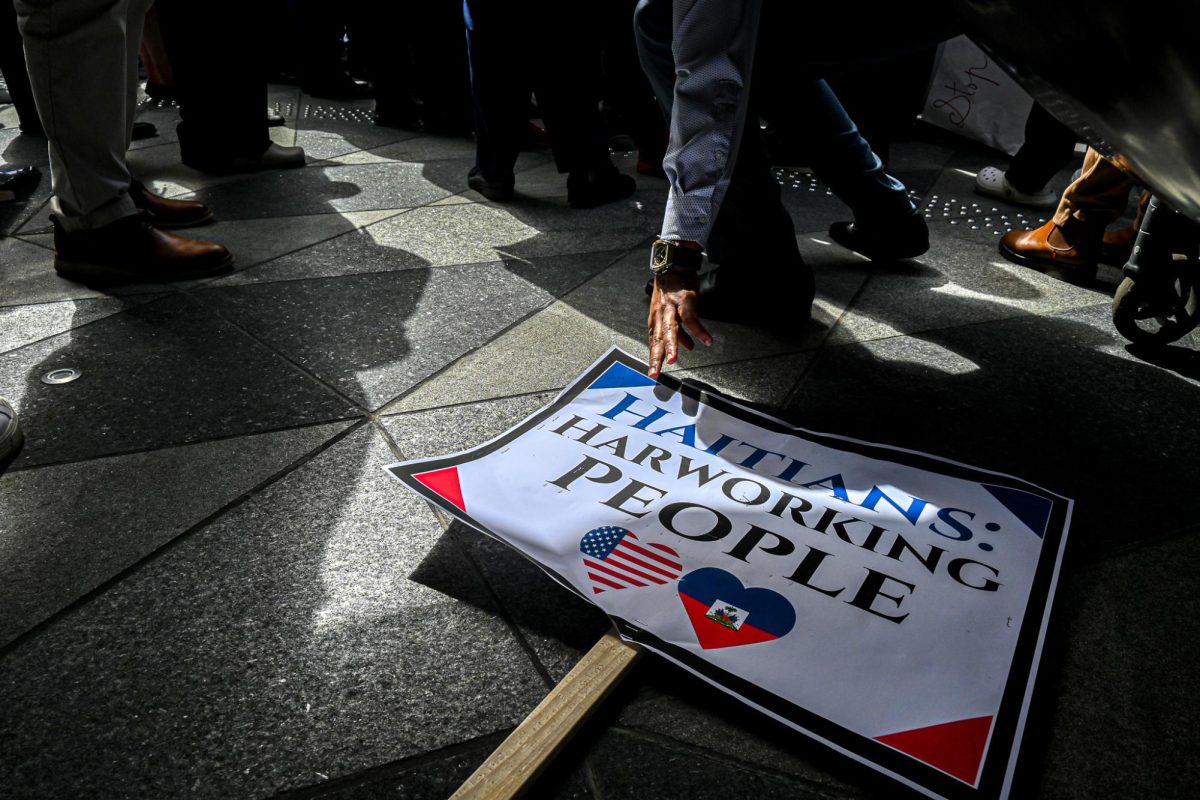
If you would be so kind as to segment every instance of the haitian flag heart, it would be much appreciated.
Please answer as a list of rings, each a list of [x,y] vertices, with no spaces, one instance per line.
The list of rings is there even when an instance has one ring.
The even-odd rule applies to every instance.
[[[711,649],[752,644],[778,639],[791,632],[796,620],[795,611],[790,602],[780,593],[764,588],[747,588],[733,574],[718,568],[702,568],[688,574],[679,581],[678,592],[702,648]]]

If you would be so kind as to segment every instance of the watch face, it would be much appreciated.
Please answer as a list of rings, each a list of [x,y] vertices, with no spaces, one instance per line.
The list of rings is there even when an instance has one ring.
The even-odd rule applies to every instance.
[[[651,264],[652,268],[663,268],[669,265],[670,261],[670,247],[668,243],[663,241],[656,241],[653,246]]]

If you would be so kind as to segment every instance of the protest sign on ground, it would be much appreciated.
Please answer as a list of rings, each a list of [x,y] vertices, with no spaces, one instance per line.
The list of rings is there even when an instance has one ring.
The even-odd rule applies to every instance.
[[[646,377],[644,364],[613,349],[543,409],[495,439],[463,453],[388,466],[398,480],[452,515],[523,552],[561,584],[607,612],[623,637],[655,652],[772,717],[931,797],[1005,797],[1011,783],[1069,523],[1072,502],[1021,480],[919,453],[803,430],[665,376],[658,383]]]

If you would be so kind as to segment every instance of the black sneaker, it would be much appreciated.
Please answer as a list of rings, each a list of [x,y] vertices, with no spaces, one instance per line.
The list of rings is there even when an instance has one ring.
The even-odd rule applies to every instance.
[[[928,226],[918,211],[900,222],[887,225],[861,225],[857,222],[835,222],[829,229],[829,236],[839,244],[872,260],[883,261],[916,258],[929,250]]]

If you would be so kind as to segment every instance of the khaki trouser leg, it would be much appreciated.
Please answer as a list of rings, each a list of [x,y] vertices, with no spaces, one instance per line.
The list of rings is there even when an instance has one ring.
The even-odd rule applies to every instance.
[[[15,0],[35,102],[48,139],[53,192],[52,209],[66,231],[94,229],[137,212],[128,194],[130,177],[125,158],[136,110],[137,58],[146,11],[152,0]]]
[[[1085,157],[1080,177],[1065,189],[1053,219],[1054,223],[1061,227],[1071,219],[1094,224],[1099,227],[1107,226],[1118,218],[1125,209],[1129,191],[1135,187],[1134,181],[1112,163],[1090,147]]]

